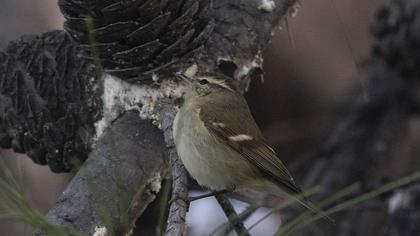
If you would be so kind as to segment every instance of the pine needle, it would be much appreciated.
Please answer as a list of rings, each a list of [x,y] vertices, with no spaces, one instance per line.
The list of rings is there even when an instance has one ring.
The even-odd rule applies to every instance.
[[[418,180],[420,180],[420,171],[412,174],[408,176],[392,182],[384,185],[379,188],[343,202],[325,211],[326,213],[330,215],[337,212],[347,209],[353,206],[371,199],[376,197],[382,194],[403,186]],[[322,217],[318,215],[315,215],[306,220],[301,222],[286,232],[285,232],[280,235],[290,235],[294,232],[315,221]]]
[[[265,215],[258,220],[247,229],[250,230],[273,214],[295,203],[297,203],[297,199],[304,199],[304,198],[317,193],[321,191],[321,188],[318,186],[309,190],[304,193],[296,195],[294,198],[289,198],[285,201],[280,204],[276,207],[274,208]]]
[[[0,218],[12,220],[24,223],[35,229],[38,229],[47,235],[54,236],[82,236],[82,234],[71,230],[56,226],[51,223],[37,210],[32,207],[29,201],[25,196],[23,190],[23,183],[19,183],[13,175],[11,171],[4,162],[0,160],[0,169],[2,176],[0,179]]]
[[[349,186],[337,192],[330,197],[320,203],[318,207],[323,208],[337,201],[338,200],[350,195],[353,194],[359,190],[360,186],[360,185],[356,183]],[[300,223],[311,217],[312,213],[313,212],[307,211],[306,211],[302,213],[302,214],[295,218],[291,221],[284,225],[280,226],[280,228],[278,232],[279,235],[281,235]]]

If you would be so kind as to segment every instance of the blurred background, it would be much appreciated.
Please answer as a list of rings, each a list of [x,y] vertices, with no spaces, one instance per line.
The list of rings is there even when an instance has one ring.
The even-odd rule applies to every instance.
[[[390,1],[385,0],[367,1],[335,0],[327,1],[314,0],[303,1],[296,17],[289,17],[287,21],[282,23],[271,42],[264,53],[264,65],[265,77],[264,82],[255,79],[246,95],[254,115],[268,141],[280,155],[292,172],[302,163],[307,161],[334,125],[339,113],[339,106],[345,103],[354,90],[362,85],[365,78],[363,67],[369,58],[372,39],[369,30],[377,11]],[[0,49],[6,47],[9,41],[28,34],[35,34],[62,27],[63,19],[56,4],[56,0],[33,1],[29,0],[0,0]],[[45,213],[54,202],[71,178],[71,174],[52,174],[48,168],[36,165],[22,155],[15,154],[8,150],[0,150],[0,156],[14,169],[21,168],[27,193],[34,207]],[[192,204],[188,217],[190,235],[206,235],[226,219],[214,199],[207,199]],[[31,235],[31,230],[19,224],[0,220],[0,227],[2,234],[12,236]],[[278,216],[274,216],[252,231],[253,235],[270,235],[276,231],[279,221]],[[243,209],[244,205],[238,202],[236,206]]]

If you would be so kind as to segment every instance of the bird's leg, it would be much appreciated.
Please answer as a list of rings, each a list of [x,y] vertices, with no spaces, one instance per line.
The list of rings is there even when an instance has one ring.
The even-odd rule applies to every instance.
[[[233,191],[233,189],[224,189],[222,190],[212,191],[212,192],[205,194],[197,196],[191,197],[188,196],[188,193],[182,192],[177,192],[176,191],[175,196],[170,202],[171,203],[177,200],[181,200],[183,201],[189,206],[191,202],[213,196],[216,196],[222,194],[228,193]]]
[[[215,196],[231,192],[233,190],[229,189],[224,189],[222,190],[212,191],[212,192],[205,194],[197,196],[191,197],[189,197],[190,202],[197,200],[203,199],[208,197]]]

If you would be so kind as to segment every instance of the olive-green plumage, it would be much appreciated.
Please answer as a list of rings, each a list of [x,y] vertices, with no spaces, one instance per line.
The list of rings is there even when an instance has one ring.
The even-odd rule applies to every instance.
[[[251,114],[247,104],[242,95],[238,92],[231,79],[218,74],[206,73],[189,78],[184,75],[179,75],[188,81],[184,102],[174,121],[174,138],[178,154],[191,176],[196,179],[199,184],[214,190],[246,188],[278,195],[284,193],[290,195],[302,193],[300,189],[295,183],[289,172],[273,150],[266,143],[260,131]],[[304,206],[314,211],[319,212],[309,201],[298,201]]]

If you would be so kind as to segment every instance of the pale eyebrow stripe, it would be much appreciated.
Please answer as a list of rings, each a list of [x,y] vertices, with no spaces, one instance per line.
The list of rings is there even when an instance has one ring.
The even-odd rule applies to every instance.
[[[205,79],[209,81],[210,83],[215,84],[230,90],[230,91],[234,91],[233,89],[222,80],[215,79],[211,77],[203,77],[203,79]]]

